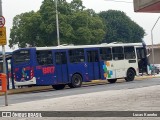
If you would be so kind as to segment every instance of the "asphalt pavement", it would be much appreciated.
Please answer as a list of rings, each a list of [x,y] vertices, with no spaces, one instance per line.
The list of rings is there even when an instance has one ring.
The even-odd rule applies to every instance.
[[[43,117],[49,113],[53,117],[53,115],[59,115],[62,111],[62,116],[67,113],[70,113],[66,115],[68,116],[75,116],[73,117],[67,117],[57,118],[57,116],[53,118],[50,117],[48,118],[42,118],[45,119],[53,119],[67,119],[72,120],[77,119],[82,119],[84,120],[89,118],[87,117],[79,117],[77,118],[75,115],[76,111],[81,111],[86,113],[81,115],[84,116],[90,116],[89,119],[101,119],[105,120],[106,119],[115,120],[119,120],[119,118],[122,120],[130,120],[128,119],[135,120],[143,120],[147,119],[150,120],[154,120],[154,119],[158,120],[159,118],[155,117],[160,115],[160,103],[160,85],[156,85],[152,86],[144,87],[132,89],[112,90],[98,92],[82,94],[53,98],[40,100],[27,102],[13,104],[6,106],[0,107],[0,111],[4,111],[13,112],[17,111],[20,113],[29,111],[29,113],[35,112],[39,113]],[[111,115],[113,111],[117,111],[116,113],[123,111],[126,111],[128,114],[127,110],[128,111],[132,112],[129,117],[123,117],[125,118],[117,117],[102,117],[107,115],[107,111],[111,111]],[[147,113],[143,111],[149,111],[155,115],[155,116],[151,117],[141,116],[142,117],[137,116],[133,116],[136,114],[139,115]],[[11,114],[17,119],[15,120],[28,120],[32,118],[19,118],[25,116],[21,116],[17,118],[15,114]],[[49,111],[44,114],[43,110],[44,111]],[[92,110],[94,114],[88,114],[92,112]],[[138,113],[135,111],[139,111]],[[101,115],[103,116],[98,116]]]
[[[36,91],[22,92],[24,93],[14,94],[8,95],[8,100],[9,104],[13,104],[25,102],[41,100],[46,99],[62,97],[66,96],[70,96],[74,95],[90,93],[99,92],[107,91],[112,90],[113,90],[132,89],[146,87],[157,85],[160,85],[160,79],[158,78],[151,79],[150,78],[146,79],[141,79],[130,82],[125,82],[125,80],[121,80],[117,81],[118,82],[114,84],[110,84],[104,81],[98,82],[97,80],[96,82],[91,84],[91,83],[86,85],[85,83],[81,88],[71,89],[68,87],[65,88],[67,89],[59,90],[54,90],[51,86],[51,89],[48,89]],[[3,106],[4,104],[4,96],[0,96],[0,106]]]
[[[46,114],[51,112],[53,117],[53,111],[72,111],[68,114],[74,117],[58,117],[50,118],[52,117],[46,118],[33,118],[39,120],[43,119],[54,120],[52,119],[59,120],[65,120],[71,120],[78,119],[83,120],[88,119],[86,120],[94,119],[107,120],[105,119],[116,120],[159,120],[159,117],[142,117],[131,116],[126,118],[118,117],[103,117],[102,111],[131,111],[134,115],[134,111],[141,111],[143,114],[143,111],[153,111],[155,115],[159,115],[160,107],[160,78],[149,79],[151,78],[146,78],[142,80],[137,80],[130,82],[119,82],[115,84],[108,84],[91,86],[74,89],[66,89],[58,91],[50,91],[38,92],[32,93],[32,92],[17,94],[9,95],[15,103],[12,103],[8,106],[0,105],[0,111],[20,111],[18,112],[27,111],[31,112],[34,111],[48,111]],[[75,117],[75,113],[74,111],[86,111],[86,114],[91,117]],[[20,118],[15,116],[14,120],[29,120],[32,118]],[[87,113],[87,111],[93,111],[93,118],[91,114]],[[46,117],[44,113],[42,113],[42,117]],[[5,120],[9,120],[11,118],[5,118]],[[17,100],[26,100],[20,102]],[[1,95],[0,100],[4,97]],[[96,114],[95,111],[99,111]],[[101,115],[101,117],[95,117]]]

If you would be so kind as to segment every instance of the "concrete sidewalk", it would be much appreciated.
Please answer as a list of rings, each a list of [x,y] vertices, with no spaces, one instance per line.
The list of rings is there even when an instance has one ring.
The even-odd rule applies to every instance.
[[[133,89],[114,90],[92,93],[82,94],[63,97],[48,99],[41,100],[28,102],[13,104],[8,105],[10,106],[4,106],[0,107],[0,111],[31,111],[29,112],[36,111],[160,111],[160,85],[155,86]],[[127,117],[75,117],[59,117],[61,118],[56,117],[52,118],[53,117],[43,118],[20,118],[14,117],[16,118],[3,118],[0,120],[45,120],[76,120],[127,120],[159,120],[159,118],[157,117]]]
[[[70,96],[42,100],[29,102],[14,104],[12,104],[8,106],[0,107],[0,111],[50,111],[160,111],[160,85],[156,85],[158,86],[144,87],[145,88],[129,89],[118,90],[104,91],[100,92],[83,94]]]

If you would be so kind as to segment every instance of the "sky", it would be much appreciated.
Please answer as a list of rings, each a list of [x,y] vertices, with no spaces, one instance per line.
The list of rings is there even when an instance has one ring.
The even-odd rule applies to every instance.
[[[101,11],[114,10],[119,10],[125,12],[127,16],[128,16],[145,30],[146,34],[146,36],[142,39],[144,40],[146,44],[151,44],[151,30],[157,20],[160,15],[160,13],[144,13],[134,12],[133,3],[115,2],[107,0],[81,0],[83,1],[83,5],[87,8],[95,10],[96,14],[97,13]],[[43,0],[2,0],[2,11],[6,21],[5,25],[7,30],[7,40],[9,40],[10,30],[12,27],[13,18],[17,15],[22,13],[32,11],[32,10],[35,11],[39,10]],[[160,42],[160,19],[153,30],[153,38],[154,44],[159,44]],[[18,48],[15,46],[14,48],[10,49],[7,44],[5,47],[5,51],[12,51]],[[124,1],[129,2],[133,2],[133,0],[123,0]],[[73,0],[67,0],[67,2],[71,2]],[[118,0],[121,1],[123,1],[122,0]],[[1,47],[0,49],[1,51]]]

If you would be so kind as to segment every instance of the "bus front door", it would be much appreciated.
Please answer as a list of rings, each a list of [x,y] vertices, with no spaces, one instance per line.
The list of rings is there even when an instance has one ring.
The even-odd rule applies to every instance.
[[[89,80],[95,80],[100,79],[100,68],[99,57],[98,50],[88,50],[87,53],[87,62],[88,66],[87,64],[88,72]]]
[[[149,70],[147,68],[148,62],[148,58],[147,57],[145,48],[141,47],[142,48],[136,48],[137,55],[138,63],[139,72],[143,74],[144,72],[149,73]]]
[[[55,64],[56,68],[55,67],[56,74],[56,79],[58,84],[61,84],[68,83],[68,73],[67,62],[66,51],[61,51],[59,52],[55,52],[55,62],[56,66]]]

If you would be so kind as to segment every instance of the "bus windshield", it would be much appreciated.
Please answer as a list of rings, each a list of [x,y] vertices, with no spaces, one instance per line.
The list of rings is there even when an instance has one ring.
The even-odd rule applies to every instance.
[[[14,64],[18,64],[25,63],[30,61],[30,54],[29,50],[19,50],[21,51],[17,51],[13,53],[13,58]]]

